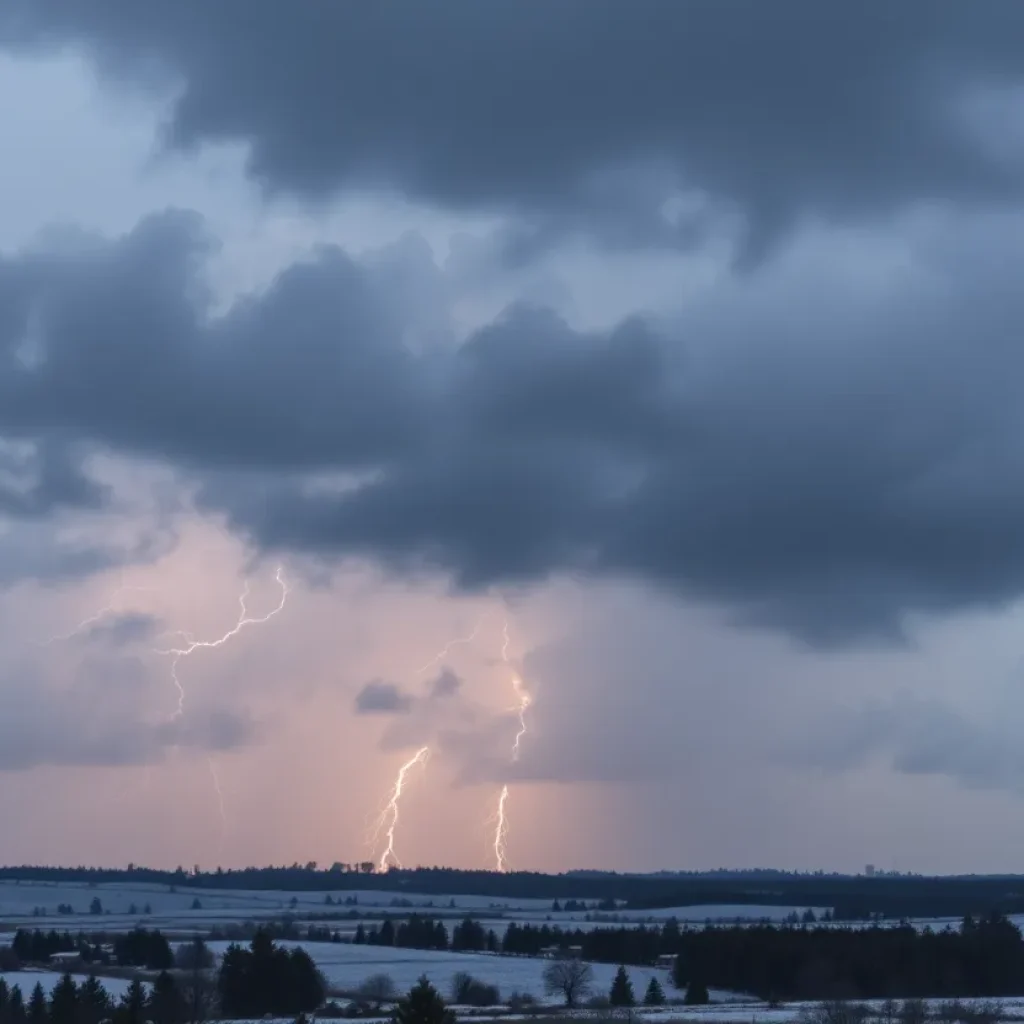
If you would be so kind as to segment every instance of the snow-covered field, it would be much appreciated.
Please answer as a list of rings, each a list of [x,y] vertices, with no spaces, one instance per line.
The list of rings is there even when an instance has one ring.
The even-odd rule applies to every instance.
[[[0,972],[0,977],[12,988],[16,986],[20,988],[26,1001],[37,983],[41,984],[48,995],[62,977],[62,973],[49,971]],[[130,979],[105,977],[99,977],[99,981],[107,992],[114,997],[120,997],[130,985]],[[86,980],[87,974],[72,973],[72,975],[78,983]]]
[[[354,991],[368,976],[384,973],[391,977],[399,991],[409,990],[423,974],[447,997],[452,977],[459,972],[466,972],[481,981],[498,986],[503,999],[514,992],[529,993],[541,1001],[545,1000],[542,972],[549,961],[539,958],[418,950],[337,943],[293,942],[285,945],[300,945],[308,951],[326,977],[332,990]],[[634,967],[629,969],[634,988],[641,997],[652,976],[656,976],[667,991],[672,987],[665,969]],[[609,964],[593,964],[595,993],[607,994],[617,967]],[[209,944],[220,955],[227,946],[226,941]]]

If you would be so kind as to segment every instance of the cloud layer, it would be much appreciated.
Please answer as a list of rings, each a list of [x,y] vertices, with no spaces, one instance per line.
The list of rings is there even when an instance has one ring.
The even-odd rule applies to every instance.
[[[329,247],[286,269],[265,292],[241,298],[220,316],[207,305],[203,260],[210,241],[196,215],[172,212],[144,220],[128,235],[24,252],[0,263],[0,431],[20,444],[48,449],[55,474],[80,474],[68,451],[94,448],[169,462],[198,483],[201,502],[265,548],[309,552],[321,557],[367,556],[406,574],[440,570],[466,589],[542,580],[563,571],[640,578],[670,590],[725,603],[739,616],[822,642],[898,634],[907,610],[943,611],[1013,599],[1024,584],[1024,493],[1019,486],[1021,408],[1014,383],[1023,367],[1004,326],[1024,319],[1014,267],[1021,255],[1015,219],[967,227],[956,219],[909,221],[903,238],[866,246],[862,256],[889,259],[894,273],[851,283],[812,240],[790,250],[750,289],[724,284],[671,322],[630,319],[605,331],[580,332],[548,310],[515,305],[454,348],[413,352],[405,344],[392,270]],[[411,279],[437,271],[416,249],[402,251]],[[97,492],[88,485],[54,492],[92,508]],[[38,354],[29,361],[20,352],[27,334]]]
[[[1024,13],[1010,1],[965,7],[953,0],[868,1],[837,12],[810,0],[787,0],[764,8],[730,0],[667,6],[652,0],[622,5],[611,0],[569,0],[554,17],[544,0],[498,0],[482,9],[425,10],[408,1],[377,9],[295,0],[284,16],[274,0],[225,0],[216,4],[111,0],[82,5],[59,0],[8,0],[0,17],[0,38],[15,48],[82,46],[112,78],[149,88],[163,79],[175,94],[165,142],[185,151],[205,142],[236,141],[247,145],[251,175],[269,190],[322,199],[345,189],[389,187],[433,206],[527,215],[525,234],[534,243],[566,230],[585,230],[621,246],[690,244],[701,235],[708,208],[736,208],[748,223],[748,254],[758,254],[808,215],[847,219],[885,215],[924,195],[965,202],[1004,200],[1021,196],[1020,166],[989,135],[984,146],[963,112],[983,93],[1021,82],[1024,61],[1014,42],[1024,29]],[[690,214],[665,216],[665,202],[690,198]]]

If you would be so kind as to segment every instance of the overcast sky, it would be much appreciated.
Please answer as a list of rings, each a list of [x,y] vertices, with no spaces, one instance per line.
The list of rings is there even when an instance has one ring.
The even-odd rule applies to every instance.
[[[401,763],[427,745],[431,759],[409,776],[395,848],[404,863],[490,866],[497,794],[508,784],[509,863],[525,869],[726,867],[1018,871],[1024,840],[1024,289],[1024,7],[1016,0],[824,3],[820,0],[507,0],[352,4],[313,0],[5,0],[0,7],[0,821],[0,861],[172,865],[362,860],[373,854],[372,827]],[[518,761],[515,677],[531,697]]]

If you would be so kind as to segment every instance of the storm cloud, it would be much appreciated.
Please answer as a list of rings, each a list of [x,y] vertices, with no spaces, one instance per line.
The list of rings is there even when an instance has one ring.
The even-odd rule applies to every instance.
[[[1001,202],[1021,196],[1020,152],[1007,151],[995,109],[1023,80],[1024,11],[1011,0],[966,6],[956,0],[871,0],[839,9],[810,0],[783,0],[770,6],[725,0],[666,5],[655,0],[568,0],[554,13],[543,0],[497,0],[482,7],[456,3],[434,9],[403,1],[365,7],[298,0],[283,8],[273,0],[224,0],[215,4],[105,0],[84,5],[61,0],[7,0],[0,15],[0,39],[17,52],[79,46],[112,79],[174,96],[164,144],[186,152],[206,142],[239,142],[247,147],[250,175],[268,190],[321,200],[347,190],[388,188],[436,207],[518,214],[517,245],[545,246],[564,231],[585,231],[617,246],[688,245],[705,233],[708,211],[736,210],[746,224],[748,257],[764,252],[799,222],[820,217],[844,221],[886,216],[924,197],[971,203]]]
[[[404,692],[397,684],[379,680],[372,680],[360,688],[354,701],[354,709],[357,714],[402,714],[410,711],[413,703],[412,697]]]
[[[198,217],[174,211],[148,219],[126,236],[58,250],[33,250],[0,263],[6,332],[0,350],[0,432],[21,442],[49,436],[170,463],[197,480],[201,503],[268,550],[303,551],[323,557],[367,556],[401,573],[442,572],[467,591],[576,572],[632,578],[728,605],[740,619],[781,628],[817,642],[838,643],[866,636],[896,638],[905,611],[939,612],[1012,600],[1024,584],[1024,491],[1019,484],[1021,411],[1014,384],[1024,366],[1004,326],[1024,319],[1014,268],[1023,256],[1014,218],[965,230],[959,222],[907,229],[913,269],[853,287],[817,263],[815,246],[792,249],[748,292],[726,284],[669,322],[631,318],[605,331],[581,332],[548,310],[515,304],[454,348],[415,353],[403,344],[403,324],[376,268],[329,247],[286,269],[266,291],[241,298],[220,316],[206,306],[202,258],[210,239]],[[27,364],[14,350],[30,319],[43,356]]]

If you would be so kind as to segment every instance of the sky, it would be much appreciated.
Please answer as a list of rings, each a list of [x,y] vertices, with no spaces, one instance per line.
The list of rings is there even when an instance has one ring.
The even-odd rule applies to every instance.
[[[649,870],[730,867],[943,872],[1024,870],[1024,343],[1024,49],[1024,8],[1015,0],[870,0],[840,7],[815,0],[593,0],[346,4],[322,0],[4,0],[0,15],[0,805],[0,863],[200,865],[359,861],[382,854],[373,828],[402,764],[425,746],[430,755],[408,773],[394,845],[401,863],[494,867],[497,800],[507,785],[507,862],[512,868]]]

